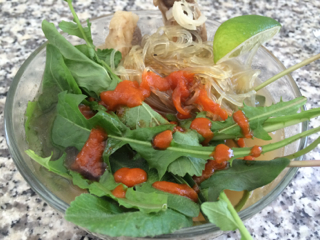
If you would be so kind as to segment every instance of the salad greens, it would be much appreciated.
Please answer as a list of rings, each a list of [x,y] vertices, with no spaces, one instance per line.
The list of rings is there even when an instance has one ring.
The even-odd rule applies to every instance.
[[[75,22],[60,22],[59,27],[66,33],[85,40],[85,44],[74,46],[50,23],[44,20],[42,24],[42,29],[48,41],[46,53],[46,63],[40,96],[28,104],[25,127],[27,140],[30,146],[26,153],[45,168],[71,181],[82,189],[87,189],[88,193],[80,195],[72,202],[66,212],[66,219],[92,232],[114,236],[149,237],[173,232],[179,229],[193,225],[192,218],[198,216],[201,211],[207,220],[226,231],[239,229],[243,239],[252,239],[235,210],[223,191],[227,189],[238,191],[246,190],[250,191],[270,183],[291,162],[286,158],[280,158],[269,161],[245,161],[238,159],[250,154],[251,148],[235,148],[229,169],[218,171],[198,186],[191,176],[201,176],[208,160],[214,160],[211,155],[221,140],[243,138],[241,129],[230,116],[226,121],[212,121],[211,130],[215,134],[208,146],[202,146],[203,137],[196,131],[190,128],[191,120],[180,121],[180,125],[187,131],[173,133],[173,140],[167,150],[157,150],[151,145],[154,136],[166,130],[173,130],[175,125],[169,123],[168,119],[176,121],[176,117],[168,114],[167,120],[145,103],[133,108],[123,107],[120,113],[111,112],[96,102],[87,101],[89,96],[98,99],[101,92],[114,89],[121,80],[110,69],[110,57],[113,49],[100,50],[94,46],[91,31],[91,23],[87,20],[86,27],[82,26],[73,8],[70,0],[67,0]],[[320,115],[320,108],[297,113],[306,102],[306,98],[300,97],[287,102],[281,101],[268,107],[252,107],[245,105],[241,109],[248,119],[253,136],[265,140],[270,140],[269,132],[299,123]],[[103,175],[97,180],[86,179],[80,174],[68,168],[65,162],[69,148],[78,152],[82,149],[89,137],[91,130],[99,125],[109,136],[103,154],[103,161],[108,166]],[[123,186],[126,190],[125,198],[119,198],[113,195],[112,190],[122,183],[116,183],[113,174],[123,167],[132,168],[140,168],[148,173],[148,181],[130,188]],[[155,189],[152,184],[160,180],[187,184],[192,187],[200,187],[199,198],[197,203],[188,198]],[[277,149],[320,130],[316,128],[262,147],[262,153]],[[78,109],[79,104],[88,105],[96,114],[87,120]],[[114,62],[117,67],[121,59],[121,52],[116,52]],[[206,117],[206,112],[200,112],[197,117]],[[319,140],[307,149],[310,150],[318,144]]]

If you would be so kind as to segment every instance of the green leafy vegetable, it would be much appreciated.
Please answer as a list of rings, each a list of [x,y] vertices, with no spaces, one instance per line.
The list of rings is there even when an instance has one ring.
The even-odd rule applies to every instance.
[[[102,177],[101,177],[99,182],[95,182],[90,185],[89,188],[90,193],[100,197],[105,196],[111,197],[115,200],[121,205],[127,208],[136,208],[143,212],[149,213],[152,212],[158,212],[167,209],[167,196],[163,194],[159,194],[154,192],[148,193],[140,192],[136,191],[132,188],[128,188],[126,192],[126,198],[118,198],[113,195],[111,191],[120,183],[116,183],[114,179],[112,174],[106,171]]]
[[[91,24],[88,19],[87,22],[87,27],[82,27],[83,31],[83,32],[81,31],[79,27],[76,23],[72,22],[61,21],[59,24],[59,26],[62,30],[64,32],[69,34],[70,35],[76,36],[82,39],[86,40],[92,44],[93,44],[93,42],[91,34]],[[84,38],[83,33],[85,34],[86,38],[86,39]]]
[[[237,191],[247,190],[250,191],[263,186],[269,183],[277,177],[288,164],[289,164],[290,160],[285,158],[279,158],[269,161],[254,161],[234,160],[232,166],[226,170],[218,171],[214,174],[208,179],[201,183],[201,188],[209,188],[209,201],[216,201],[220,193],[221,192],[226,189]]]
[[[253,239],[248,231],[245,227],[243,223],[227,197],[222,191],[219,197],[219,201],[215,202],[208,202],[201,204],[201,208],[204,214],[209,218],[210,222],[216,224],[221,230],[228,231],[232,230],[239,229],[241,236],[241,240],[251,240]]]
[[[81,188],[82,189],[88,189],[91,183],[91,182],[83,177],[80,173],[72,171],[69,171],[69,173],[72,177],[72,180],[73,184]]]
[[[204,169],[207,161],[205,159],[192,157],[186,157],[184,156],[179,158],[170,164],[168,168],[168,171],[174,174],[182,177],[186,175],[187,173],[192,176],[194,175],[199,176],[201,176]],[[197,132],[192,130],[188,130],[188,131],[182,133],[180,132],[175,132],[173,136],[174,140],[178,143],[183,144],[194,146],[200,146],[199,141],[200,136]]]
[[[161,191],[154,188],[152,186],[153,181],[148,181],[149,182],[136,186],[136,191],[140,192],[151,193],[155,193],[163,195],[166,195],[168,198],[167,202],[168,208],[170,208],[179,212],[189,217],[197,217],[199,214],[200,210],[199,205],[188,198],[183,196],[173,194]]]
[[[114,49],[97,49],[96,53],[99,59],[100,59],[110,66],[111,68],[111,64],[110,60],[111,54],[113,50]],[[122,55],[120,51],[116,51],[114,57],[114,67],[117,67],[120,62],[122,58]]]
[[[68,179],[72,179],[72,178],[68,173],[68,171],[64,165],[64,161],[66,156],[66,154],[62,155],[59,159],[54,161],[50,161],[52,155],[46,158],[43,158],[34,153],[34,151],[30,150],[26,150],[25,152],[28,156],[41,165],[50,171],[51,171],[59,175]]]
[[[250,125],[250,128],[253,133],[253,136],[265,140],[270,140],[271,138],[268,134],[263,128],[263,124],[268,118],[292,114],[295,114],[299,109],[302,106],[306,103],[306,97],[299,97],[290,101],[286,102],[281,101],[268,107],[251,107],[246,105],[241,109],[244,113],[247,118]],[[240,127],[234,122],[232,117],[230,117],[224,122],[213,121],[211,129],[215,134],[215,140],[221,134],[226,135],[230,135],[229,139],[230,138],[243,137]]]
[[[109,87],[114,85],[113,81],[110,77],[106,69],[101,66],[90,59],[85,55],[81,52],[69,42],[59,33],[52,23],[50,23],[45,20],[42,23],[42,29],[44,33],[50,44],[54,45],[58,49],[65,59],[65,63],[72,75],[75,79],[79,86],[83,88],[94,97],[98,97],[101,92],[104,91],[109,90]]]
[[[136,107],[131,108],[125,107],[121,113],[119,115],[120,120],[127,126],[131,129],[136,129],[148,127],[152,127],[161,125],[165,124],[169,124],[169,122],[165,119],[158,113],[151,108],[150,106],[145,103],[141,105]]]
[[[93,232],[100,234],[104,234],[113,237],[118,236],[141,237],[149,236],[150,237],[157,235],[173,232],[181,228],[192,226],[192,219],[174,211],[169,209],[156,213],[131,212],[121,213],[121,209],[100,198],[87,194],[82,194],[73,201],[66,212],[65,218],[70,221]]]

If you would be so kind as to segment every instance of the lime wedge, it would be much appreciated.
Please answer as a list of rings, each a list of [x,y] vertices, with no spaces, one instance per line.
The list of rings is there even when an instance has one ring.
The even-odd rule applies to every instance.
[[[220,63],[234,57],[244,54],[248,52],[254,47],[258,44],[260,45],[265,42],[272,38],[275,34],[279,32],[281,25],[275,20],[271,18],[262,16],[254,15],[245,15],[230,19],[221,24],[215,34],[213,43],[214,63]]]

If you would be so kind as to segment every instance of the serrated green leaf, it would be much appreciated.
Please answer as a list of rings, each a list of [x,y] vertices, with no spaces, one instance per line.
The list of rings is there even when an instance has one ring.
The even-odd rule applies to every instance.
[[[181,228],[192,226],[192,219],[174,211],[169,209],[156,213],[131,212],[121,213],[121,209],[114,206],[106,201],[88,194],[82,194],[73,201],[67,210],[65,216],[66,220],[70,221],[95,233],[107,235],[113,237],[125,236],[132,237],[143,237],[148,236],[150,237],[173,232]]]
[[[44,158],[43,158],[39,156],[33,151],[29,149],[25,151],[26,154],[35,161],[44,167],[48,170],[68,179],[71,179],[71,177],[68,173],[68,171],[64,165],[64,161],[66,157],[66,154],[63,154],[59,159],[54,161],[50,161],[52,156],[52,155],[48,157]]]
[[[187,173],[192,176],[194,175],[199,176],[201,176],[204,169],[207,161],[205,159],[192,157],[186,157],[184,156],[179,158],[170,164],[168,168],[168,171],[174,174],[182,177],[186,175]],[[201,146],[199,142],[202,141],[199,135],[196,131],[192,130],[188,130],[188,131],[182,133],[180,132],[175,132],[173,135],[175,142],[182,144],[194,146]]]
[[[120,184],[114,181],[112,174],[107,172],[101,177],[99,182],[95,182],[90,185],[89,189],[90,193],[100,197],[107,196],[115,200],[121,205],[127,208],[136,208],[143,212],[149,213],[152,212],[157,212],[162,211],[167,209],[167,197],[165,194],[161,194],[153,192],[149,193],[139,192],[136,191],[132,188],[128,188],[126,194],[126,198],[118,198],[113,195],[111,191]]]
[[[268,107],[251,107],[244,104],[244,107],[240,109],[243,111],[249,122],[251,131],[253,132],[253,136],[258,136],[264,140],[270,140],[265,130],[261,128],[261,127],[268,118],[273,117],[283,116],[291,114],[295,114],[306,102],[306,97],[299,97],[287,102],[281,101]],[[240,127],[234,122],[232,117],[230,117],[224,122],[213,121],[211,129],[215,134],[214,139],[218,139],[220,134],[228,138],[232,138],[243,137]],[[227,137],[231,135],[233,137]]]
[[[161,125],[165,124],[169,124],[169,122],[165,119],[158,113],[151,108],[148,104],[144,103],[142,105],[135,107],[131,108],[125,107],[123,111],[119,115],[119,119],[127,126],[132,130],[141,128],[152,127]]]
[[[83,177],[80,173],[73,171],[69,171],[70,175],[72,176],[72,180],[73,184],[81,188],[82,189],[88,189],[91,183],[92,182],[88,180]]]

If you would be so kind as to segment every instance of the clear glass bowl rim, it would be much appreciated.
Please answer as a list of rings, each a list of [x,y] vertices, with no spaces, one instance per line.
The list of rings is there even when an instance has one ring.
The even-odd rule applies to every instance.
[[[30,63],[38,54],[41,51],[46,47],[47,42],[43,44],[32,53],[22,65],[15,76],[10,87],[6,100],[4,111],[4,123],[6,139],[9,151],[16,166],[21,174],[35,192],[42,198],[52,207],[62,213],[69,207],[69,205],[54,195],[35,177],[30,169],[24,161],[23,157],[17,146],[16,136],[14,136],[13,132],[12,116],[13,110],[14,96],[19,83],[20,79],[24,72],[28,67]],[[289,170],[282,180],[275,188],[259,201],[238,213],[242,220],[248,219],[263,209],[279,196],[282,191],[286,188],[298,170],[298,168],[290,168]],[[206,235],[220,230],[212,224],[208,223],[199,226],[195,226],[179,230],[174,233],[157,236],[154,239],[185,238]],[[159,16],[160,12],[154,10],[144,10],[140,11],[130,11],[139,15],[151,15],[155,14]],[[290,74],[287,75],[287,76],[292,85],[294,91],[297,96],[302,96],[300,90]],[[264,52],[272,57],[281,68],[285,69],[284,65],[269,51],[262,46]],[[307,137],[302,139],[301,138],[299,149],[305,148],[307,141]],[[89,20],[92,21],[102,18],[112,16],[113,14],[103,15]],[[308,122],[304,122],[302,125],[302,131],[308,130]],[[218,22],[210,19],[206,20],[218,23]],[[294,160],[298,161],[302,159],[301,157]]]

